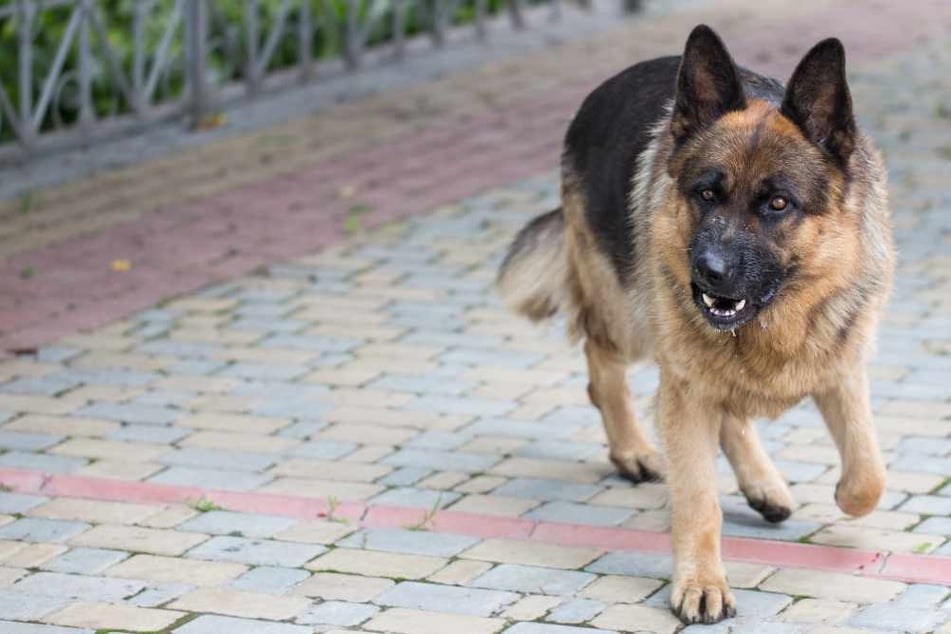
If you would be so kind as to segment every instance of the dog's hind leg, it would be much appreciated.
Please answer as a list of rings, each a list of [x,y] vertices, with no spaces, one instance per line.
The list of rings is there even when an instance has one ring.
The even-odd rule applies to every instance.
[[[626,380],[627,363],[615,352],[588,339],[584,346],[589,372],[588,394],[592,402],[600,411],[609,444],[610,458],[622,475],[634,482],[649,481],[662,479],[664,470],[662,457],[636,423],[631,397]]]
[[[775,523],[780,522],[788,518],[792,511],[793,501],[790,491],[783,477],[772,462],[761,445],[755,425],[748,420],[726,415],[720,427],[720,445],[728,459],[738,480],[740,489],[753,509],[759,512],[767,521]]]

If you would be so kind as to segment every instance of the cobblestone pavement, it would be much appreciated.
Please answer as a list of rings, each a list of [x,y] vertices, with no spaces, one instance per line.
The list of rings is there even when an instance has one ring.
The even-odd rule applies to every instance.
[[[923,40],[947,41],[951,7],[945,0],[921,0],[899,3],[882,0],[716,0],[689,0],[688,6],[658,17],[637,20],[598,36],[394,92],[389,92],[250,134],[238,135],[60,187],[46,188],[0,204],[0,329],[0,353],[27,350],[82,329],[100,327],[171,296],[187,292],[276,261],[311,253],[346,236],[356,226],[371,227],[557,167],[563,129],[583,96],[601,80],[635,60],[677,52],[691,27],[700,21],[715,24],[740,62],[785,77],[808,46],[833,32],[845,39],[852,69],[874,68],[888,55],[915,47]],[[128,260],[130,269],[112,270],[114,260]],[[901,119],[905,113],[882,109],[883,117]]]
[[[520,180],[360,234],[306,257],[274,264],[0,363],[0,633],[55,634],[125,631],[195,634],[295,634],[335,632],[570,634],[603,631],[674,632],[682,628],[666,608],[669,512],[664,484],[629,485],[612,474],[596,412],[587,404],[583,359],[563,342],[560,327],[534,329],[501,310],[490,287],[503,247],[524,220],[555,205],[558,180],[537,161]],[[854,101],[889,159],[900,260],[894,296],[883,321],[878,354],[871,363],[875,416],[889,467],[889,486],[878,511],[862,519],[844,519],[832,502],[838,471],[836,453],[813,407],[803,406],[759,429],[799,504],[790,521],[766,526],[746,505],[725,462],[720,467],[726,566],[739,603],[739,618],[706,629],[715,632],[951,631],[951,478],[951,270],[948,174],[951,134],[946,100],[951,53],[946,40],[930,39],[861,67],[853,75]],[[648,422],[656,371],[640,365],[630,372],[639,412]],[[289,200],[307,191],[299,177],[266,190]],[[345,191],[348,204],[364,203]]]

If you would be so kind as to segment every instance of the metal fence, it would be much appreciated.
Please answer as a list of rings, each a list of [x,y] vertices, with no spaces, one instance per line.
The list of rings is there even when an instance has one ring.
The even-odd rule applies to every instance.
[[[558,19],[561,0],[11,0],[0,10],[0,155],[27,156],[46,147],[76,146],[161,119],[180,117],[197,126],[231,100],[253,98],[261,92],[335,73],[355,71],[365,64],[404,57],[409,47],[442,47],[451,36],[461,32],[483,40],[502,21],[517,30],[526,27],[526,10]]]

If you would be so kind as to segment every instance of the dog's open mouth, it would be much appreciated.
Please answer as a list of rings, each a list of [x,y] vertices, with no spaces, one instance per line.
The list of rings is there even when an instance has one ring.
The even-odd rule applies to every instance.
[[[732,330],[746,322],[754,316],[757,310],[752,300],[748,298],[735,298],[720,296],[702,290],[697,284],[693,283],[692,288],[694,300],[706,320],[715,328],[722,330]]]

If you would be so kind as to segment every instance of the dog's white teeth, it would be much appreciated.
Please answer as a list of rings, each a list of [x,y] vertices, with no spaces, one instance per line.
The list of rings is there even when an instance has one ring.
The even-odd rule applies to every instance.
[[[745,306],[746,304],[746,300],[744,299],[738,302],[735,306],[735,310],[738,311],[742,310]]]
[[[702,297],[702,298],[704,302],[707,307],[713,307],[715,302],[714,298],[703,292]]]

